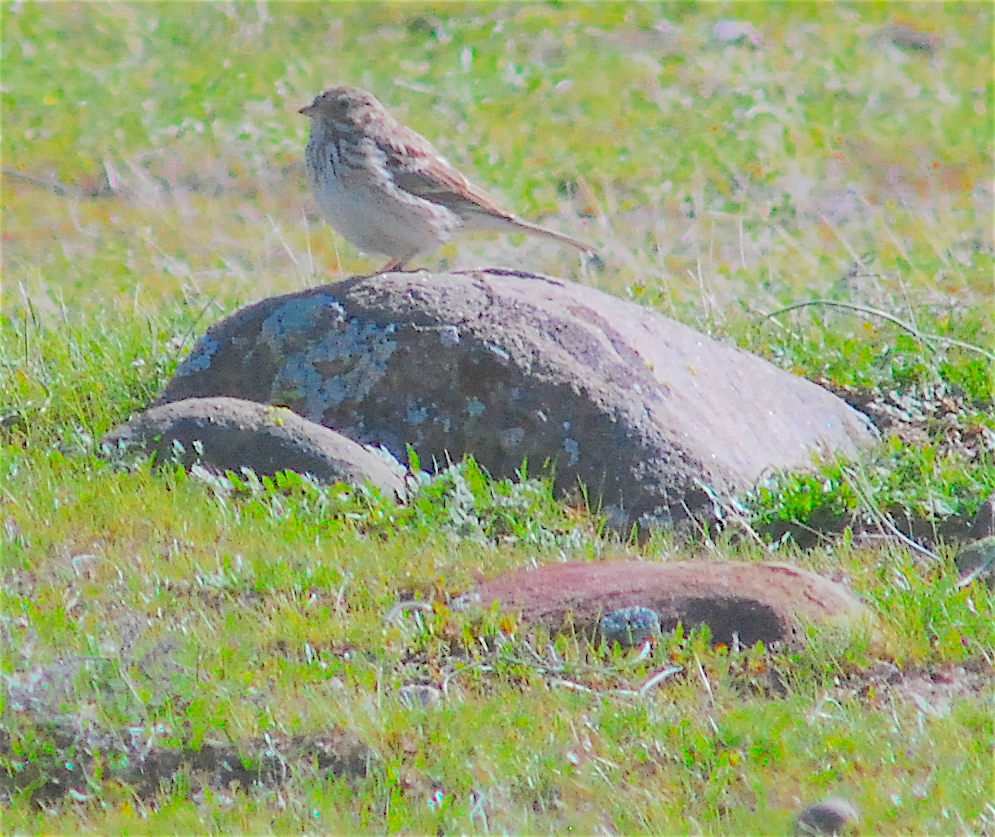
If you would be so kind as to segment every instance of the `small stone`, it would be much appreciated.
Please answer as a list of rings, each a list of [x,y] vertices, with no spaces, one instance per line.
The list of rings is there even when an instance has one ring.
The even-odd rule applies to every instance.
[[[23,434],[27,434],[27,421],[23,416],[16,414],[11,414],[0,418],[0,436],[6,438],[11,436],[16,432]]]
[[[941,38],[936,32],[920,29],[912,25],[899,23],[886,27],[883,31],[884,38],[903,50],[930,53],[936,50],[941,42]]]
[[[386,496],[403,497],[405,468],[381,448],[361,445],[345,436],[286,409],[230,397],[184,399],[150,408],[106,434],[101,442],[102,452],[108,458],[120,458],[130,449],[156,454],[158,462],[180,461],[189,469],[199,464],[212,473],[239,472],[247,467],[260,476],[269,476],[287,470],[310,475],[326,485],[342,482],[355,486],[374,485]]]
[[[969,537],[973,540],[978,540],[990,537],[995,536],[995,493],[993,493],[980,506],[973,520],[971,531]]]
[[[711,35],[711,40],[716,43],[744,45],[754,48],[760,47],[763,42],[762,36],[754,26],[747,22],[732,20],[720,20],[714,25]]]
[[[408,684],[399,688],[398,697],[401,703],[408,709],[421,708],[429,708],[441,705],[444,699],[442,690],[433,685],[425,684]]]
[[[794,831],[796,837],[803,835],[842,835],[851,823],[856,823],[859,816],[854,806],[846,800],[839,798],[832,798],[810,805],[801,811],[797,818]]]
[[[995,537],[987,537],[969,544],[960,550],[955,559],[956,566],[960,572],[960,581],[959,586],[963,587],[976,580],[981,580],[991,589],[995,584]]]
[[[606,644],[610,647],[616,643],[625,648],[637,646],[660,635],[660,620],[658,614],[650,608],[635,606],[617,610],[603,618],[601,622],[601,634]]]

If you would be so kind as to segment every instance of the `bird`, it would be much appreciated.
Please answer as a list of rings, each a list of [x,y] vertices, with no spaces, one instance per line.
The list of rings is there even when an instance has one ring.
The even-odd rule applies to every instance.
[[[589,244],[523,220],[498,205],[483,189],[469,182],[426,138],[396,120],[372,94],[354,86],[342,85],[328,88],[298,112],[311,118],[310,135],[305,154],[306,167],[320,213],[327,223],[360,250],[389,257],[387,264],[373,275],[403,269],[412,258],[440,247],[455,234],[467,231],[523,232],[565,244],[586,254],[595,252]]]

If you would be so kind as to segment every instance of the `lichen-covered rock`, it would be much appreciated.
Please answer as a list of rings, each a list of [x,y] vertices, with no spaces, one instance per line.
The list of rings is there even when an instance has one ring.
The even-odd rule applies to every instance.
[[[223,398],[192,398],[155,407],[140,414],[106,434],[101,445],[111,455],[135,449],[156,453],[160,461],[168,461],[175,457],[188,468],[196,462],[216,472],[239,472],[242,467],[251,468],[256,474],[270,476],[285,469],[310,474],[321,482],[331,484],[341,482],[356,486],[368,483],[395,498],[402,497],[404,467],[395,461],[391,464],[387,453],[378,454],[325,427],[305,419],[290,410],[238,399]]]
[[[521,273],[491,270],[456,274],[400,273],[358,278],[256,303],[213,325],[182,364],[156,403],[164,404],[192,397],[228,396],[285,406],[360,443],[383,445],[401,460],[410,444],[427,466],[472,455],[496,478],[512,477],[527,459],[533,472],[546,463],[553,468],[559,489],[569,492],[585,485],[589,502],[620,527],[636,521],[660,525],[712,511],[714,497],[749,488],[770,470],[808,467],[816,453],[849,454],[874,437],[867,419],[827,391],[735,347],[718,342],[652,310],[584,286]]]
[[[486,611],[497,602],[503,612],[519,614],[525,624],[542,624],[552,631],[573,630],[595,638],[603,632],[603,616],[619,613],[649,610],[659,618],[659,630],[671,631],[680,623],[688,630],[708,624],[713,641],[729,644],[736,639],[744,646],[784,640],[802,641],[806,624],[829,623],[845,627],[868,622],[869,612],[848,589],[812,572],[784,564],[717,561],[657,562],[632,560],[558,563],[512,573],[481,583],[455,602],[462,610],[480,606]]]

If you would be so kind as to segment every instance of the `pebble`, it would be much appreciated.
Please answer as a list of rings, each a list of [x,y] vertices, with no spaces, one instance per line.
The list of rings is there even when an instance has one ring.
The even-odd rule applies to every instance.
[[[853,805],[842,798],[831,798],[808,806],[799,813],[795,825],[794,834],[798,837],[805,835],[832,835],[836,837],[843,834],[848,825],[857,821],[860,817]]]
[[[958,586],[962,587],[976,580],[984,581],[990,589],[995,585],[995,537],[987,537],[969,544],[958,553],[955,559],[956,566],[960,572],[960,582]]]
[[[660,635],[660,620],[658,614],[650,608],[636,606],[617,610],[601,619],[601,636],[609,647],[617,643],[625,648],[635,647]]]

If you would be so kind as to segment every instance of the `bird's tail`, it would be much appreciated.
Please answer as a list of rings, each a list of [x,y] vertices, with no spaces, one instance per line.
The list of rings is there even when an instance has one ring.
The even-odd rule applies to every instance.
[[[597,249],[588,243],[523,220],[513,215],[499,216],[489,212],[470,213],[463,211],[464,228],[502,232],[521,232],[549,239],[567,245],[587,254],[595,254]]]

